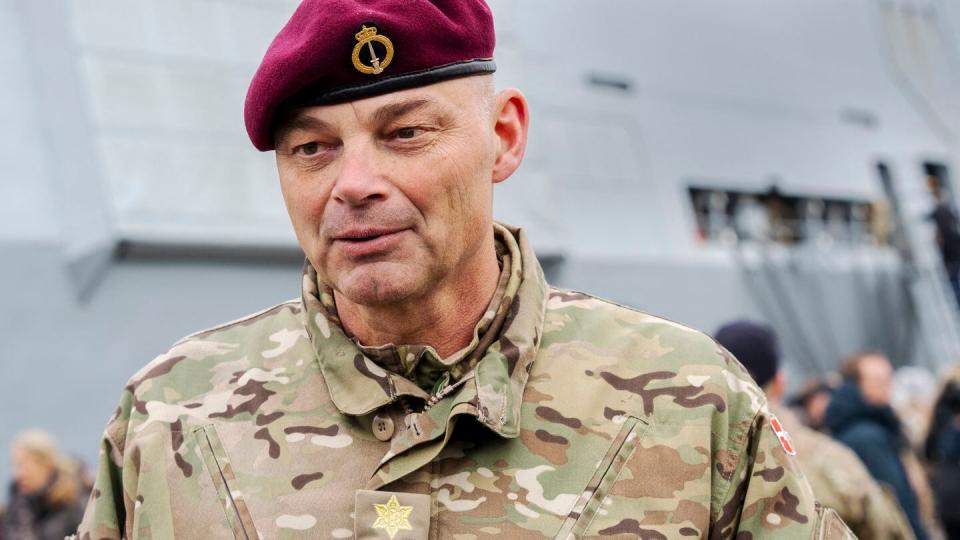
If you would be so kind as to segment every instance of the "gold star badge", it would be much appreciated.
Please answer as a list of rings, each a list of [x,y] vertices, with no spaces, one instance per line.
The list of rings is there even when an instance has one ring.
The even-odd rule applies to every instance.
[[[384,529],[392,540],[395,536],[399,530],[413,530],[407,518],[413,510],[413,506],[401,506],[394,494],[386,504],[374,504],[378,517],[372,526],[375,529]]]

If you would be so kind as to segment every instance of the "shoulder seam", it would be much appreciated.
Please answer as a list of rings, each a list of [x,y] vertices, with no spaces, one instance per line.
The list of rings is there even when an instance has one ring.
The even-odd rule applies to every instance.
[[[176,341],[173,346],[175,346],[193,338],[197,337],[230,327],[260,316],[271,311],[281,308],[288,305],[299,303],[301,299],[291,299],[242,317],[204,329],[192,333]]]
[[[612,300],[579,290],[554,286],[550,285],[552,289],[558,291],[580,294],[595,300],[633,312],[644,316],[656,318],[690,330],[702,334],[707,337],[710,337],[706,333],[691,327],[688,325],[663,316],[651,313],[635,307],[617,302]]]
[[[630,306],[605,298],[589,293],[575,289],[560,287],[551,285],[550,288],[556,291],[574,293],[582,295],[601,302],[609,304],[638,313],[643,315],[654,316],[635,307]]]

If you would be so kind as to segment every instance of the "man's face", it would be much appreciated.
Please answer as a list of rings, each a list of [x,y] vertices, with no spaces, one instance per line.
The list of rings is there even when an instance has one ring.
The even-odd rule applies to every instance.
[[[865,401],[874,405],[887,405],[891,402],[892,380],[892,367],[889,361],[883,356],[873,355],[861,361],[859,366],[860,388]]]
[[[491,107],[490,80],[484,77],[470,77],[338,105],[307,108],[295,112],[277,133],[277,160],[282,191],[298,240],[322,281],[355,304],[375,306],[414,300],[450,276],[469,271],[484,237],[492,234],[492,172],[498,148]]]

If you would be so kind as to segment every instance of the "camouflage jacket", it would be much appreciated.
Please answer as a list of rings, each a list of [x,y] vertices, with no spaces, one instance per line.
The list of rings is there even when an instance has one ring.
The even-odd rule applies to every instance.
[[[788,430],[797,447],[798,461],[818,500],[823,504],[835,510],[855,534],[862,540],[914,540],[914,535],[907,519],[893,494],[884,490],[871,475],[859,458],[850,448],[824,434],[803,425],[788,408],[773,407],[774,412]]]
[[[510,260],[504,266],[510,273],[495,334],[477,347],[475,363],[425,389],[400,372],[413,356],[434,354],[430,348],[395,348],[394,363],[373,359],[344,334],[309,264],[304,275],[302,297],[232,323],[185,338],[132,377],[104,434],[96,486],[79,532],[80,538],[484,538],[573,538],[611,536],[626,538],[849,538],[849,533],[834,512],[818,506],[794,459],[785,453],[772,428],[765,398],[738,363],[710,339],[688,328],[579,293],[549,288],[522,232],[496,227]]]

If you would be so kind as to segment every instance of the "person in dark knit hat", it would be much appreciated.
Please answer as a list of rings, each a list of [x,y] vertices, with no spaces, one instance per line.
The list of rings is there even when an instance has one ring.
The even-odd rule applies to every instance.
[[[780,370],[780,354],[779,342],[775,333],[770,327],[762,324],[744,320],[729,323],[721,327],[715,334],[715,339],[736,357],[747,370],[761,388],[767,388],[776,378],[781,379],[775,383],[781,386],[783,376]]]
[[[245,107],[246,130],[256,149],[275,152],[281,190],[305,260],[301,298],[184,339],[134,376],[104,434],[97,484],[78,534],[83,538],[343,538],[368,539],[641,537],[646,538],[851,538],[837,513],[818,507],[809,486],[770,426],[765,402],[745,371],[707,335],[588,295],[549,287],[525,232],[492,220],[493,187],[514,174],[524,157],[530,116],[526,97],[517,89],[494,90],[494,34],[492,14],[483,0],[306,0],[270,45],[249,87]]]
[[[767,396],[775,421],[783,427],[786,444],[794,450],[805,474],[820,502],[836,510],[859,539],[912,539],[913,535],[908,521],[897,503],[873,478],[854,452],[829,437],[803,425],[782,402],[786,388],[785,374],[781,367],[781,353],[776,333],[771,327],[754,321],[740,320],[723,325],[715,334],[715,339],[741,362]]]

